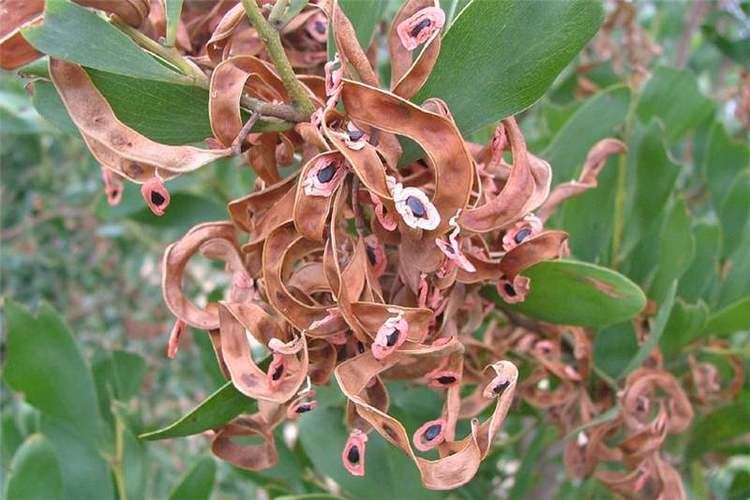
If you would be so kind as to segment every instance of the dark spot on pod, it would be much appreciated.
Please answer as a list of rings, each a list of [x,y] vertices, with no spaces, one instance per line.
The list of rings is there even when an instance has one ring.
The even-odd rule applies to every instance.
[[[366,253],[369,261],[371,265],[375,266],[377,263],[377,258],[375,252],[373,248],[369,246],[366,246]]]
[[[361,131],[357,129],[353,130],[349,130],[348,132],[348,136],[351,141],[357,141],[361,139],[363,137],[364,133]]]
[[[117,196],[119,191],[116,189],[115,189],[111,191],[111,197],[114,198]]]
[[[428,19],[424,19],[418,23],[410,32],[409,34],[413,37],[417,37],[422,30],[427,27],[431,25],[431,21]]]
[[[398,329],[394,329],[391,333],[386,336],[386,346],[391,347],[395,345],[398,339],[399,333],[400,333]]]
[[[322,169],[317,172],[317,178],[319,182],[323,183],[327,183],[332,179],[336,172],[336,165],[332,162]]]
[[[316,21],[314,25],[315,30],[320,34],[322,34],[326,32],[326,24],[321,21]]]
[[[507,283],[504,285],[504,289],[507,294],[512,297],[516,295],[516,292],[512,285],[513,284]]]
[[[347,454],[347,459],[350,463],[355,464],[359,463],[360,457],[359,451],[357,446],[351,446]]]
[[[274,371],[272,374],[272,380],[277,381],[275,380],[279,380],[284,371],[284,367],[283,365],[279,365]]]
[[[360,354],[365,352],[365,348],[363,343],[361,342],[357,342],[357,350]]]
[[[426,216],[426,210],[424,206],[420,200],[413,196],[409,196],[406,200],[406,204],[409,208],[415,217],[422,218]]]
[[[442,384],[445,385],[453,384],[456,380],[457,379],[453,376],[448,375],[444,375],[437,378],[437,381]]]
[[[306,403],[297,406],[295,410],[296,413],[300,414],[311,411],[312,408],[311,408],[310,404]]]
[[[519,231],[515,235],[514,239],[517,244],[519,244],[525,240],[531,233],[531,229],[527,228],[524,228]]]
[[[427,441],[431,441],[436,438],[439,434],[441,430],[441,424],[434,424],[427,428],[423,435],[424,439]]]
[[[455,254],[455,251],[452,245],[448,245],[446,248],[447,252],[451,254]]]
[[[151,200],[154,205],[159,206],[163,204],[166,200],[163,195],[158,192],[154,191],[152,191],[150,195]]]
[[[501,394],[508,386],[510,382],[506,382],[499,384],[498,384],[494,387],[493,388],[493,393],[497,395]]]

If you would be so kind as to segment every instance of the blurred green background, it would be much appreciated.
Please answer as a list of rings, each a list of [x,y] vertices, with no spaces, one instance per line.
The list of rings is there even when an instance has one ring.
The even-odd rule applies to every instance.
[[[278,435],[281,465],[261,473],[244,472],[210,457],[208,438],[201,436],[145,443],[133,436],[178,418],[224,383],[205,335],[186,335],[174,361],[164,355],[172,319],[160,298],[160,260],[164,248],[198,222],[226,218],[225,203],[252,190],[253,175],[229,159],[169,183],[173,201],[165,217],[155,218],[144,205],[137,187],[128,183],[121,204],[113,208],[106,204],[99,168],[65,116],[52,124],[37,113],[34,106],[46,97],[33,82],[9,73],[0,74],[0,191],[2,295],[34,310],[47,303],[61,314],[93,375],[99,410],[112,429],[106,431],[105,460],[124,460],[128,498],[246,498],[331,491],[345,496],[383,498],[384,492],[396,498],[444,497],[427,493],[414,482],[414,468],[397,449],[386,449],[381,439],[371,439],[372,453],[389,457],[386,470],[371,470],[367,483],[329,472],[338,468],[340,442],[328,438],[344,432],[340,417],[342,397],[335,387],[321,391],[319,411]],[[741,191],[734,194],[741,206],[738,212],[723,213],[716,196],[707,202],[706,185],[727,195],[738,182],[747,184],[748,125],[739,112],[750,57],[748,4],[730,1],[709,4],[697,27],[684,37],[693,2],[635,2],[640,35],[660,48],[637,65],[625,58],[623,29],[613,28],[610,56],[601,61],[596,54],[598,39],[561,75],[545,97],[520,117],[532,151],[545,151],[560,181],[573,175],[563,167],[572,142],[615,134],[634,136],[629,157],[633,169],[676,165],[674,191],[665,195],[685,200],[694,219],[687,229],[694,236],[697,260],[687,267],[679,289],[685,311],[701,303],[715,311],[748,295],[749,228]],[[499,446],[471,484],[448,495],[453,498],[544,498],[606,498],[609,494],[595,481],[576,482],[566,479],[559,458],[561,444],[552,427],[528,425],[544,418],[527,408],[509,418]],[[680,468],[693,498],[749,498],[750,475],[747,439],[740,441],[728,461],[710,456],[712,442],[698,443],[709,458],[695,457]],[[598,232],[599,225],[611,224],[607,208],[592,216],[591,207],[607,206],[617,170],[610,164],[600,178],[600,190],[582,197],[556,217],[554,223],[571,231],[574,255],[583,260],[611,263],[608,240]],[[2,382],[2,482],[22,441],[43,426],[39,412]],[[657,260],[661,222],[625,241],[634,254],[620,265],[634,281],[651,283]],[[434,393],[393,384],[393,412],[401,418],[418,422],[436,403]],[[187,287],[203,301],[227,284],[206,260],[190,266]],[[610,334],[608,344],[597,343],[597,364],[617,370],[637,347],[629,336]],[[743,433],[748,400],[747,385],[739,407],[729,407],[714,419],[701,419],[705,431],[712,423],[735,426],[726,433],[706,435],[729,440]],[[723,158],[739,150],[739,169],[723,180],[706,179],[705,167],[712,158]],[[639,82],[655,74],[661,86],[645,87],[637,111],[623,102],[623,83]],[[738,351],[747,355],[748,334],[742,331],[729,338]],[[718,262],[730,258],[735,264],[718,279]],[[653,134],[659,153],[653,156],[642,146]],[[484,142],[491,130],[480,131],[473,139]],[[723,252],[709,249],[723,238]],[[666,199],[656,212],[666,212]]]

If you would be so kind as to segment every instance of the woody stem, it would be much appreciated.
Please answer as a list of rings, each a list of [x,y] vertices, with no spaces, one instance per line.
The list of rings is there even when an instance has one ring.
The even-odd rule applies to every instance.
[[[250,23],[254,26],[264,43],[269,55],[275,66],[284,86],[292,100],[292,103],[308,118],[313,112],[315,108],[305,89],[297,78],[283,48],[279,33],[266,19],[257,4],[255,0],[241,0]]]

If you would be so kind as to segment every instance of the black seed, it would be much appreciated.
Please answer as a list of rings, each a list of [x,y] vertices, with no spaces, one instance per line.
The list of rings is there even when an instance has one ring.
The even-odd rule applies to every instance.
[[[427,428],[423,435],[426,441],[431,441],[436,438],[439,434],[441,430],[441,424],[434,424]]]
[[[118,190],[113,190],[111,193],[111,197],[114,198],[117,196],[118,192]]]
[[[326,32],[326,24],[321,21],[316,21],[314,25],[315,30],[320,34],[322,34]]]
[[[306,412],[311,411],[312,408],[311,408],[310,404],[306,403],[298,405],[298,406],[295,411],[296,413],[301,414]]]
[[[284,365],[279,365],[274,371],[272,374],[272,380],[277,381],[275,380],[279,380],[279,379],[283,373],[284,369]]]
[[[336,167],[334,163],[329,163],[327,166],[317,172],[317,178],[319,182],[323,183],[327,183],[332,179],[336,172]]]
[[[444,385],[448,385],[454,383],[456,380],[456,378],[452,376],[445,375],[437,378],[438,382]]]
[[[347,454],[347,459],[350,463],[355,464],[359,463],[360,456],[358,448],[356,446],[352,446],[349,450]]]
[[[507,283],[504,285],[504,289],[507,294],[512,297],[516,295],[516,292],[512,285],[513,284]]]
[[[365,348],[363,343],[361,342],[357,342],[357,349],[360,354],[365,352]]]
[[[348,132],[348,136],[351,141],[356,141],[360,140],[363,136],[365,134],[361,131],[356,129],[354,130],[349,130]]]
[[[424,206],[420,200],[413,196],[409,196],[406,200],[406,204],[409,208],[415,217],[422,218],[426,216],[426,210]]]
[[[366,253],[369,261],[371,265],[375,266],[377,263],[377,258],[373,247],[367,246],[366,247]]]
[[[398,329],[394,329],[391,333],[386,336],[386,346],[391,347],[395,345],[398,339],[399,334],[399,330]]]
[[[417,37],[422,30],[427,27],[431,25],[431,21],[428,19],[424,19],[421,21],[411,30],[410,35],[413,37]]]
[[[528,228],[524,228],[519,231],[515,235],[514,239],[517,244],[519,244],[523,241],[531,234],[531,230]]]
[[[448,245],[446,248],[446,251],[451,254],[455,254],[455,251],[452,245]]]
[[[165,197],[158,192],[154,191],[152,191],[150,197],[151,200],[154,205],[159,206],[163,204],[166,200]]]
[[[493,393],[497,395],[501,394],[508,386],[510,382],[506,382],[496,385],[493,389]]]

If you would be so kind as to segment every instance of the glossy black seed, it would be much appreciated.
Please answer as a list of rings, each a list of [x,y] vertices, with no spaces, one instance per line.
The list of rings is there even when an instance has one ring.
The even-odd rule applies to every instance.
[[[164,196],[158,192],[154,191],[152,191],[150,197],[151,200],[154,205],[159,206],[163,204],[166,200]]]
[[[399,334],[399,330],[395,329],[392,332],[386,336],[386,346],[391,347],[395,345],[398,339]]]
[[[318,181],[322,183],[326,183],[330,181],[334,176],[336,172],[336,167],[334,163],[329,163],[327,166],[317,172],[317,177]]]
[[[433,424],[427,428],[423,435],[426,441],[431,441],[436,438],[439,434],[441,430],[441,424]]]
[[[516,292],[511,283],[505,283],[504,288],[505,292],[510,296],[512,297],[516,295]]]
[[[445,375],[437,378],[437,381],[442,384],[447,385],[454,383],[456,380],[456,378],[452,376]]]
[[[531,233],[531,229],[527,228],[524,228],[519,231],[515,235],[514,239],[517,244],[519,244],[525,240]]]
[[[326,24],[321,21],[316,21],[314,25],[315,30],[320,34],[322,34],[326,32]]]
[[[350,463],[355,464],[359,463],[360,456],[358,448],[356,446],[352,446],[349,450],[347,454],[347,459]]]
[[[298,405],[298,406],[295,411],[296,413],[301,414],[306,412],[311,411],[312,408],[311,408],[310,404],[306,403]]]
[[[409,196],[406,200],[406,204],[409,208],[415,217],[419,217],[421,218],[426,216],[426,210],[424,206],[420,200],[413,196]]]
[[[118,190],[113,190],[111,193],[111,197],[113,198],[117,197],[118,194]]]
[[[357,349],[360,354],[365,352],[365,348],[363,343],[361,342],[357,342]]]
[[[428,19],[424,19],[421,21],[411,30],[410,35],[413,37],[417,37],[422,30],[427,27],[431,25],[431,21]]]
[[[283,365],[279,365],[274,371],[272,374],[272,380],[277,381],[275,380],[279,380],[279,379],[283,373],[284,367]]]
[[[494,387],[493,388],[493,393],[497,395],[501,394],[508,386],[510,382],[506,382],[499,384]]]
[[[375,252],[373,248],[369,246],[366,246],[366,252],[369,263],[374,266],[377,264],[377,258]]]
[[[362,138],[364,134],[362,131],[356,129],[354,130],[349,130],[348,132],[348,136],[351,141],[357,141]]]

